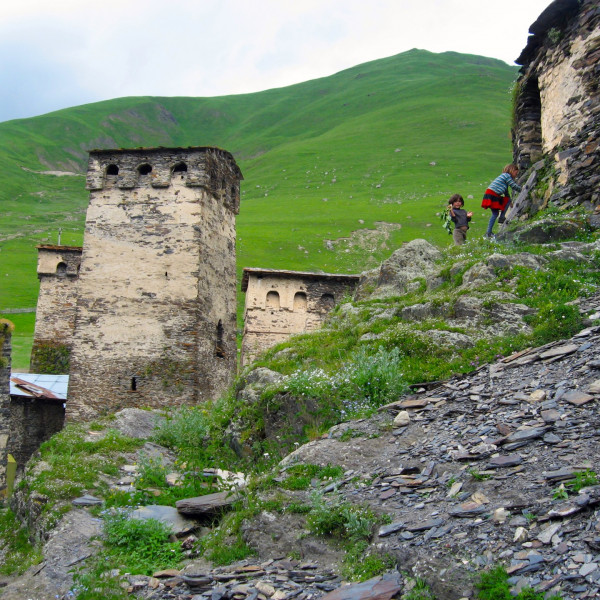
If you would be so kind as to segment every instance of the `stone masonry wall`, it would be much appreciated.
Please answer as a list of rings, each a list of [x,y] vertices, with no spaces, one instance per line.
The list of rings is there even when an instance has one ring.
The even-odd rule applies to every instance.
[[[13,324],[9,321],[2,319],[0,321],[0,494],[5,491],[6,485],[6,472],[8,455],[9,439],[11,429],[10,414],[10,385],[11,363],[11,336],[14,328]]]
[[[550,202],[565,208],[581,205],[590,212],[600,204],[600,89],[600,7],[597,0],[554,0],[530,28],[530,36],[526,47],[516,62],[523,66],[518,80],[513,133],[514,160],[523,172],[540,159],[545,159],[546,172],[551,174],[549,186],[545,190],[545,206]]]
[[[40,286],[37,305],[34,339],[31,357],[30,372],[37,373],[68,373],[68,362],[74,330],[77,296],[77,287],[82,249],[78,247],[39,245],[38,250],[38,264],[37,269]]]
[[[128,406],[166,407],[197,403],[220,394],[231,381],[236,371],[235,329],[236,310],[235,245],[235,217],[239,208],[239,184],[242,175],[229,152],[211,148],[149,149],[90,152],[88,175],[90,194],[81,267],[66,419],[81,420]]]
[[[246,292],[242,349],[242,365],[248,364],[259,354],[276,344],[286,340],[291,335],[314,330],[320,327],[327,314],[346,293],[352,293],[359,279],[357,275],[339,275],[253,269],[245,269],[242,285],[242,290]]]

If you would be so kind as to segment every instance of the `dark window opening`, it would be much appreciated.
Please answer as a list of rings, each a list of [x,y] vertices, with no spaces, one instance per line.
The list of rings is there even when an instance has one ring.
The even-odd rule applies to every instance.
[[[137,389],[137,376],[136,378],[135,376],[131,378],[131,391],[136,391]]]
[[[165,272],[165,278],[168,278],[168,272]]]
[[[59,277],[67,276],[66,275],[67,271],[67,267],[66,263],[62,262],[57,263],[56,272]]]
[[[219,358],[225,358],[225,354],[223,340],[223,334],[224,334],[222,322],[220,319],[217,326],[216,337],[215,356]]]
[[[173,168],[173,173],[182,172],[187,172],[188,169],[186,164],[183,162],[179,162],[181,163],[177,163]]]
[[[109,164],[106,170],[106,175],[110,176],[114,176],[118,175],[119,171],[119,167],[118,166],[114,164]]]
[[[327,312],[332,309],[335,305],[335,300],[333,294],[323,294],[320,299],[318,305],[319,303],[319,310]]]
[[[138,167],[138,173],[143,176],[144,175],[148,175],[152,170],[152,166],[148,164],[143,164]]]

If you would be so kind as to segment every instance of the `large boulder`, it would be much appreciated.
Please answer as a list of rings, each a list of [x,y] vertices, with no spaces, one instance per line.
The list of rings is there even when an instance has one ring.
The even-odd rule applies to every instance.
[[[417,239],[405,244],[397,250],[377,269],[363,273],[356,290],[355,296],[357,300],[368,298],[385,298],[404,294],[421,284],[418,280],[425,279],[434,272],[437,261],[441,259],[442,255],[440,251],[426,240]]]

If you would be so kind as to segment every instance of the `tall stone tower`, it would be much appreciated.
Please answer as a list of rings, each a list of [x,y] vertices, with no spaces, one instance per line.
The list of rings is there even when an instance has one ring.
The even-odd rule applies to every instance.
[[[69,370],[69,360],[75,323],[77,287],[82,251],[81,247],[49,245],[39,245],[37,271],[40,284],[36,313],[35,331],[30,364],[30,373],[52,373],[67,374]]]
[[[242,175],[231,153],[215,148],[197,147],[90,151],[87,179],[90,199],[85,228],[66,415],[68,420],[85,420],[126,407],[168,407],[197,403],[216,396],[229,385],[236,371],[236,282],[235,217],[239,210],[239,187]]]

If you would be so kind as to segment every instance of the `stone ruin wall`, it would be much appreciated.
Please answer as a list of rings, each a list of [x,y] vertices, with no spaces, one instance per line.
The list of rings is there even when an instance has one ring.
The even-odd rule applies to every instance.
[[[337,275],[254,269],[245,269],[242,284],[242,291],[246,292],[242,349],[242,365],[246,365],[264,351],[296,334],[315,330],[321,326],[327,314],[345,294],[352,293],[359,280],[359,275]]]
[[[6,493],[6,481],[7,467],[9,443],[11,442],[10,435],[12,426],[10,408],[10,386],[11,364],[11,338],[14,327],[10,321],[4,319],[0,319],[0,495]]]
[[[30,373],[68,373],[68,359],[70,354],[74,329],[77,298],[77,287],[82,249],[77,247],[46,245],[39,245],[38,250],[38,258],[37,271],[40,284],[36,313],[35,331],[30,364]]]
[[[600,204],[600,7],[596,0],[554,0],[530,28],[530,36],[526,47],[516,62],[522,66],[518,80],[513,133],[514,160],[523,172],[541,159],[545,159],[545,163],[536,165],[536,170],[545,170],[546,182],[538,200],[532,199],[534,205],[529,211],[529,216],[550,203],[566,208],[582,206],[590,213]]]
[[[231,154],[214,148],[162,149],[91,151],[87,179],[90,192],[79,281],[77,310],[66,417],[72,420],[83,420],[131,406],[160,408],[194,404],[216,396],[226,388],[236,373],[236,282],[235,217],[239,209],[239,184],[242,176]]]

